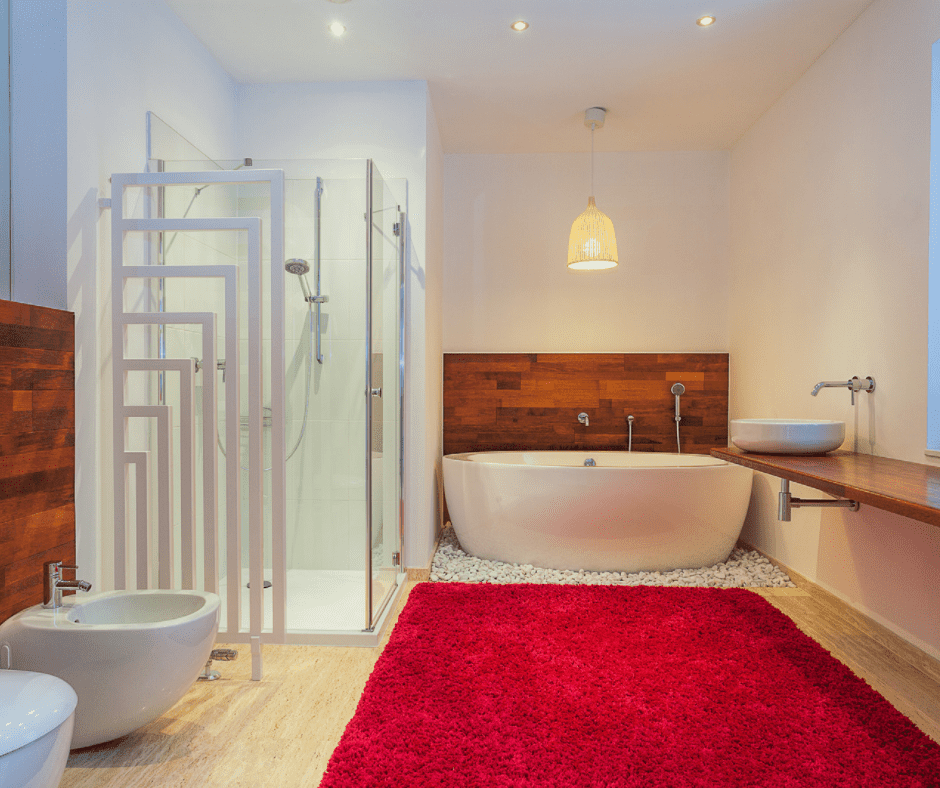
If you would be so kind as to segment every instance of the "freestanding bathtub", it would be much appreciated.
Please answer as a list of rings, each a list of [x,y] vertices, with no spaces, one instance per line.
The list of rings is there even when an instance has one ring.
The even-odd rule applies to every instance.
[[[606,451],[514,451],[446,455],[442,463],[447,504],[455,532],[463,548],[476,557],[554,569],[631,572],[697,568],[720,562],[729,555],[741,531],[750,498],[753,471],[710,456]]]

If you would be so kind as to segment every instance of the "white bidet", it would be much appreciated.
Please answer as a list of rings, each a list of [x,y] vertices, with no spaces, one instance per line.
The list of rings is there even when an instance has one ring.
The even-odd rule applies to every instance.
[[[220,599],[216,594],[193,591],[144,591],[119,591],[68,598],[62,606],[51,610],[38,605],[20,612],[0,625],[0,667],[37,671],[59,677],[72,686],[78,697],[72,748],[85,747],[118,738],[154,720],[177,703],[194,682],[209,658],[218,627]]]

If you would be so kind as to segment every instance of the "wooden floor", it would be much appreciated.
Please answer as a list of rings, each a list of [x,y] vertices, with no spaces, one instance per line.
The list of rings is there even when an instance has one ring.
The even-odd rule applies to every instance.
[[[250,682],[250,656],[242,646],[239,661],[217,664],[225,678],[211,683],[197,683],[175,708],[154,723],[120,740],[71,755],[61,788],[164,788],[243,788],[267,786],[312,788],[318,784],[332,752],[353,713],[370,672],[388,638],[388,632],[380,646],[374,649],[295,646],[264,646],[264,681]],[[800,589],[755,589],[882,694],[932,738],[940,744],[940,664],[858,614],[820,588],[794,577]],[[409,580],[393,622],[415,583]]]

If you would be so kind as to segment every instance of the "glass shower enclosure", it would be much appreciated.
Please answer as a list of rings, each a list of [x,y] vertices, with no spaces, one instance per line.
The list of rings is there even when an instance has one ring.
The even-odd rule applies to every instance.
[[[207,368],[198,326],[168,324],[139,326],[139,343],[153,359],[193,359],[197,433],[210,429],[198,406],[207,376],[214,376],[218,419],[214,442],[218,468],[217,578],[207,577],[200,558],[207,549],[197,537],[194,585],[219,592],[223,602],[219,641],[238,642],[248,640],[251,589],[247,581],[252,546],[260,544],[264,571],[262,641],[271,640],[272,622],[283,616],[284,642],[324,644],[373,644],[401,588],[404,332],[404,279],[407,185],[403,179],[384,179],[372,160],[213,161],[152,114],[148,123],[149,170],[154,173],[193,173],[191,182],[150,187],[136,208],[140,215],[164,219],[258,218],[263,229],[272,224],[272,196],[268,182],[199,183],[198,172],[282,171],[284,175],[284,260],[272,260],[270,235],[261,232],[262,313],[280,310],[284,318],[283,370],[284,412],[280,414],[272,395],[272,360],[277,353],[266,318],[261,338],[263,423],[260,443],[250,443],[248,396],[226,402],[225,380],[240,375],[242,393],[248,390],[249,277],[243,271],[249,251],[245,233],[178,230],[149,233],[139,253],[147,266],[238,266],[239,365],[226,358],[226,321],[217,320],[215,369]],[[154,277],[139,297],[141,311],[198,314],[224,312],[225,283],[222,279]],[[176,375],[151,371],[135,388],[152,404],[182,408],[184,393]],[[284,426],[283,538],[272,528],[274,513],[272,426],[279,418]],[[251,452],[262,452],[263,513],[253,521],[249,497],[254,480],[249,475]],[[242,506],[226,506],[233,463],[239,467]],[[283,299],[275,303],[265,288],[272,276],[283,275]],[[173,527],[180,538],[180,499],[174,500]],[[240,509],[237,545],[227,521]],[[134,439],[156,447],[154,428]],[[195,466],[202,464],[205,442],[195,441]],[[173,575],[179,587],[182,565],[176,555]],[[204,485],[195,484],[195,498],[205,495]],[[196,502],[196,529],[203,506]],[[179,460],[178,434],[173,457]],[[281,576],[287,588],[276,588]]]

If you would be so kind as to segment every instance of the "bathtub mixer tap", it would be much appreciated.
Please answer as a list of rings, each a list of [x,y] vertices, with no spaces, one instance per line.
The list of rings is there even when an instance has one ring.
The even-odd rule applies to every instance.
[[[586,427],[590,426],[589,425],[589,416],[586,412],[582,412],[577,416],[578,421]]]
[[[873,393],[875,389],[875,381],[871,376],[867,376],[865,380],[861,380],[856,376],[846,381],[824,381],[817,384],[810,394],[815,397],[822,388],[831,387],[844,387],[849,389],[851,393],[851,404],[855,406],[855,393],[859,391],[865,391],[869,393]]]
[[[61,574],[63,569],[77,570],[78,566],[65,565],[60,561],[48,561],[43,564],[43,607],[49,609],[56,609],[62,605],[62,590],[71,590],[87,592],[91,590],[92,586],[89,582],[77,579],[73,580],[64,580]]]

